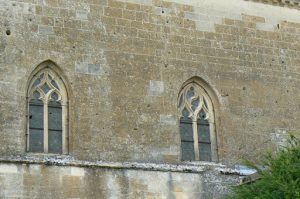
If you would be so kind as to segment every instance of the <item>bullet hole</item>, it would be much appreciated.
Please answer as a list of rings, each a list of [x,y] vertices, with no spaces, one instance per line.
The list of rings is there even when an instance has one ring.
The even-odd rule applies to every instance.
[[[280,27],[280,25],[278,23],[277,26],[278,30]]]
[[[32,21],[31,17],[30,19],[29,17],[29,21]]]
[[[6,35],[11,35],[11,31],[10,30],[6,30]]]
[[[162,13],[164,13],[164,10],[162,10]]]
[[[241,88],[244,90],[246,90],[246,87]]]
[[[273,57],[272,60],[273,61],[275,61]]]
[[[278,102],[276,99],[275,103],[277,104]]]
[[[138,130],[138,128],[134,128],[133,130]]]
[[[171,54],[171,51],[168,51],[168,54]]]
[[[75,49],[77,47],[73,46],[72,48]]]
[[[167,23],[169,23],[168,19],[166,22]]]
[[[14,4],[13,2],[12,6],[16,6],[15,2]]]
[[[99,115],[97,112],[96,115]]]
[[[166,63],[164,65],[166,69],[168,66],[168,64]]]
[[[282,64],[286,62],[282,61]]]
[[[30,115],[29,118],[32,119],[32,115]]]
[[[285,91],[288,93],[289,91],[290,90]]]
[[[152,105],[148,104],[147,107],[150,107]]]

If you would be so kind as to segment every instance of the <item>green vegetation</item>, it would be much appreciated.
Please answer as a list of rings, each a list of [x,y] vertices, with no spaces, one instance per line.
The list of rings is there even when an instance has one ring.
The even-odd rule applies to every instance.
[[[268,153],[265,157],[263,163],[262,161],[263,168],[249,161],[246,162],[247,166],[249,166],[257,170],[260,178],[254,182],[237,186],[233,188],[233,195],[228,198],[233,199],[300,199],[300,144],[299,140],[292,136],[290,137],[289,142],[287,147],[281,149],[278,153],[274,154]]]

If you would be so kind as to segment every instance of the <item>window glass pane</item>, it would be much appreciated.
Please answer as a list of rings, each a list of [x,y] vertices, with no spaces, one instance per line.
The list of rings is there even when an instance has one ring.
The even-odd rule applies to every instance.
[[[191,104],[193,106],[191,107],[194,112],[197,108],[198,108],[200,100],[199,97],[195,99],[194,99]]]
[[[209,125],[207,124],[208,125],[204,124],[200,124],[198,123],[197,127],[198,133],[198,138],[199,140],[197,141],[202,142],[210,143],[210,138]]]
[[[193,141],[193,133],[192,120],[189,118],[182,118],[180,121],[180,126],[181,140],[184,141]]]
[[[36,128],[43,129],[43,104],[41,100],[31,100],[30,104],[29,105],[29,128]]]
[[[182,156],[182,160],[188,160],[192,161],[195,160],[194,147],[194,142],[189,142],[183,141],[181,142]]]
[[[203,110],[203,109],[199,112],[198,117],[198,119],[197,123],[200,124],[207,124],[208,125],[209,124],[207,119],[205,119],[207,115],[206,114]]]
[[[49,102],[48,109],[48,146],[49,148],[48,149],[49,153],[62,153],[62,108],[60,103],[59,102],[51,101],[53,102]]]
[[[205,142],[210,143],[210,133],[209,124],[207,120],[205,119],[206,115],[204,111],[202,109],[199,114],[199,117],[197,122],[198,136],[199,142]]]
[[[59,90],[59,88],[57,84],[53,79],[51,82],[51,83],[55,88]]]
[[[189,118],[185,117],[180,120],[180,125],[181,141],[182,159],[183,160],[195,160],[194,147],[193,135],[192,120]]]
[[[51,100],[57,101],[58,99],[59,101],[59,96],[56,92],[52,92],[54,93],[51,93]]]
[[[29,151],[32,152],[42,152],[44,151],[43,146],[44,148],[43,141],[44,137],[43,136],[43,129],[30,129],[29,132]]]
[[[44,92],[46,95],[48,93],[50,89],[51,89],[47,83],[45,83],[41,88]]]
[[[49,130],[62,130],[62,108],[59,102],[55,102],[51,101],[53,102],[49,102],[48,109],[48,126]]]
[[[187,93],[186,97],[187,95],[187,99],[188,99],[192,98],[195,94],[194,89],[194,87],[190,87],[190,88],[187,92]]]
[[[32,96],[33,98],[38,100],[40,97],[40,93],[38,91],[34,91]]]
[[[199,147],[200,161],[211,161],[211,144],[201,143],[199,143]]]
[[[51,153],[62,153],[62,131],[57,131],[49,130],[48,133],[48,152]]]
[[[41,83],[41,79],[39,78],[37,78],[32,85],[32,89],[33,88],[40,84]]]

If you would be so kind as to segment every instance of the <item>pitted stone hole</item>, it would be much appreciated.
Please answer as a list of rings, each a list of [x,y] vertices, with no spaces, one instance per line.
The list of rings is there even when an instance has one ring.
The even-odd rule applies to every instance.
[[[164,10],[162,10],[162,13],[164,13]]]
[[[30,19],[29,17],[29,21],[32,21],[31,17]]]
[[[12,6],[16,6],[15,2],[14,4],[13,2]]]
[[[277,26],[278,30],[280,27],[280,25],[278,23]]]
[[[167,23],[169,23],[168,19],[166,22]]]
[[[6,30],[6,35],[11,35],[11,31],[10,30]]]
[[[246,90],[246,87],[241,88],[244,90]]]

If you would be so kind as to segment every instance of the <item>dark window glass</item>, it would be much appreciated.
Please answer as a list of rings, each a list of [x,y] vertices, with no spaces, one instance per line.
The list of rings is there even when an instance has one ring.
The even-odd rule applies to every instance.
[[[55,88],[59,90],[59,88],[57,84],[53,79],[51,82],[51,83]]]
[[[42,87],[41,87],[45,94],[47,94],[51,88],[49,86],[46,82]]]
[[[211,161],[211,148],[210,133],[209,124],[207,120],[205,119],[206,117],[206,115],[204,111],[202,110],[199,114],[199,118],[197,122],[198,137],[199,147],[199,151],[200,161]]]
[[[29,151],[32,152],[43,152],[44,150],[44,146],[43,142],[44,142],[43,130],[39,129],[30,129],[29,146]]]
[[[49,153],[62,153],[62,108],[60,103],[59,102],[51,101],[48,106],[48,149]]]
[[[44,148],[43,141],[44,137],[43,136],[43,104],[41,100],[31,100],[29,106],[29,151],[32,152],[42,152],[44,151],[43,146]]]
[[[62,131],[58,131],[50,130],[48,132],[48,152],[51,153],[62,153]]]
[[[199,147],[200,161],[211,161],[211,144],[203,143],[199,143]]]
[[[190,118],[186,117],[182,118],[181,117],[180,124],[181,141],[182,159],[183,160],[195,160],[194,147],[193,132],[192,121]]]

